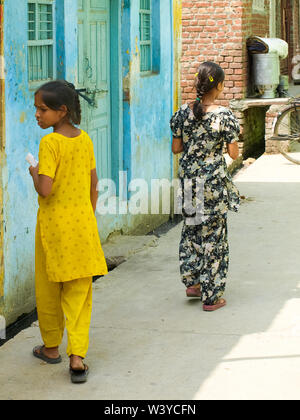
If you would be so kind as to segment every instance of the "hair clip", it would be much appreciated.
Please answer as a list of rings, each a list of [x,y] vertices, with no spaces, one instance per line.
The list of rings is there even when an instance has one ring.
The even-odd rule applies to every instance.
[[[197,96],[196,101],[200,102],[202,100],[198,97]]]
[[[211,82],[215,81],[214,80],[212,76],[209,76],[210,83]]]

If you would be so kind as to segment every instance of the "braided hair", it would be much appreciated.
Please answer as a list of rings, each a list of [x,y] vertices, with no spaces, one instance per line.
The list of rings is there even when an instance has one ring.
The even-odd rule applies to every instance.
[[[41,86],[35,93],[36,94],[40,91],[43,101],[48,108],[55,110],[60,110],[63,105],[65,105],[67,109],[68,114],[67,114],[71,122],[76,125],[79,125],[81,121],[81,107],[78,93],[76,90],[74,85],[64,80],[55,80],[47,83]]]
[[[208,93],[211,89],[216,88],[218,84],[223,82],[225,78],[225,74],[222,68],[217,64],[213,62],[203,62],[200,66],[196,75],[195,86],[197,93],[197,98],[193,105],[193,112],[196,119],[201,120],[204,114],[202,103],[202,99],[204,95]]]

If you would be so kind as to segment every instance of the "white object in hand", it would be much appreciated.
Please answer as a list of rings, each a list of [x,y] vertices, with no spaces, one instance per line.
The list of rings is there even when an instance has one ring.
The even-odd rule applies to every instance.
[[[31,166],[36,167],[38,164],[38,162],[31,153],[28,153],[26,157],[26,160]]]

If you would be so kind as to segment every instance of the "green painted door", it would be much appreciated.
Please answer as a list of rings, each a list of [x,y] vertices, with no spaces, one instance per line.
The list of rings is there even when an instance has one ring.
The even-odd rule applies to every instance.
[[[97,165],[97,172],[99,177],[104,178],[111,178],[111,134],[110,111],[110,0],[78,0],[78,88],[87,90],[82,92],[91,99],[93,103],[92,105],[81,99],[82,109],[82,128],[87,131],[93,141]]]

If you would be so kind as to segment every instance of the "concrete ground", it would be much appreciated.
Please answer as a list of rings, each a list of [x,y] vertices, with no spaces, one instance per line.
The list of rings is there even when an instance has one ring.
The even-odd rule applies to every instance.
[[[288,94],[294,97],[300,97],[300,86],[299,84],[295,85],[294,84],[290,84],[288,93],[290,93]]]
[[[0,399],[73,399],[127,400],[132,399],[192,399],[201,400],[300,399],[300,166],[293,165],[280,156],[263,156],[245,171],[241,171],[235,180],[244,198],[239,214],[229,213],[229,233],[231,261],[226,292],[227,306],[213,313],[203,312],[199,300],[186,299],[184,288],[180,282],[178,263],[178,246],[181,224],[175,227],[139,252],[131,255],[127,261],[94,284],[94,303],[90,339],[90,348],[87,359],[91,371],[88,382],[83,385],[70,384],[65,339],[61,348],[63,364],[50,366],[33,357],[31,353],[33,347],[41,342],[37,324],[23,331],[0,348]]]

